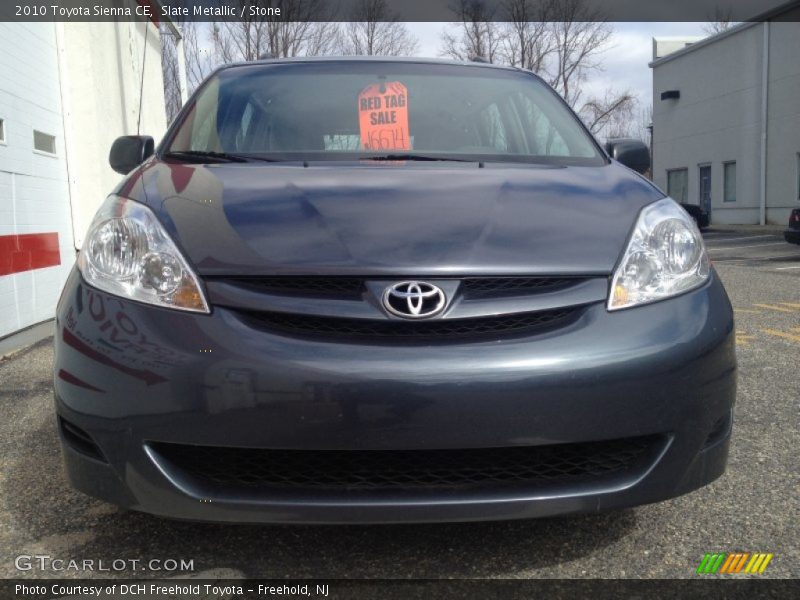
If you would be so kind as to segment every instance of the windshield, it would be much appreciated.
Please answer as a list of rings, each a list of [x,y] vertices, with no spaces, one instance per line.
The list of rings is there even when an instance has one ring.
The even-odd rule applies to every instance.
[[[571,165],[598,165],[606,163],[592,139],[553,91],[528,73],[502,69],[456,65],[389,62],[331,62],[246,65],[222,70],[205,84],[172,136],[166,153],[219,153],[286,160],[341,160],[357,158],[411,158],[555,163]]]

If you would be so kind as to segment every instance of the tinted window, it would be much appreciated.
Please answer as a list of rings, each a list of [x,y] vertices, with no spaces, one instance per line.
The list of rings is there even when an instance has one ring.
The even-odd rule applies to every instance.
[[[34,149],[38,151],[50,154],[56,154],[56,141],[54,136],[35,130],[33,131],[34,141]]]
[[[688,169],[678,169],[668,171],[667,191],[668,195],[678,202],[681,203],[687,203],[688,199]]]
[[[723,202],[736,202],[736,162],[724,163],[724,178]]]
[[[542,161],[570,164],[604,164],[594,142],[561,100],[544,83],[527,73],[483,67],[385,62],[325,62],[242,66],[223,70],[204,86],[171,141],[170,151],[208,151],[266,155],[287,158],[339,159],[345,156],[401,151],[492,160]]]

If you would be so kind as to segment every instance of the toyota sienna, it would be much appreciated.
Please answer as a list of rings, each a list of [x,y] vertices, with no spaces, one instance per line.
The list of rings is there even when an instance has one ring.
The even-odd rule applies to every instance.
[[[120,506],[170,517],[211,521],[337,523],[459,521],[522,518],[612,509],[663,500],[701,488],[724,473],[736,387],[733,314],[695,223],[679,205],[637,172],[649,168],[649,154],[641,142],[619,139],[603,149],[560,97],[532,72],[486,64],[422,59],[334,59],[266,60],[222,67],[206,80],[182,110],[156,149],[150,137],[130,136],[116,140],[109,161],[125,178],[102,205],[91,225],[57,307],[55,405],[68,478],[76,489]]]

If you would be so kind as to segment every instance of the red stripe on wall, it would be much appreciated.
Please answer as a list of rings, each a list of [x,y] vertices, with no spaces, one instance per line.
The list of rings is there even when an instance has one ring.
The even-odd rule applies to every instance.
[[[53,266],[61,264],[58,237],[58,232],[16,235],[0,235],[0,276]]]

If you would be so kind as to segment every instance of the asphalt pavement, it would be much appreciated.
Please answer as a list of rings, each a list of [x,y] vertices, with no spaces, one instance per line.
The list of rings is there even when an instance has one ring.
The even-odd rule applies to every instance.
[[[800,481],[798,477],[800,394],[800,247],[786,244],[777,230],[712,229],[705,233],[712,259],[729,291],[736,312],[739,390],[730,460],[726,474],[707,488],[667,502],[611,513],[529,521],[405,526],[283,526],[215,525],[172,521],[121,510],[71,490],[63,477],[52,404],[52,339],[47,339],[0,362],[0,577],[147,577],[168,575],[139,568],[110,572],[40,569],[19,570],[14,566],[19,555],[45,555],[55,558],[103,561],[107,565],[116,559],[193,560],[193,576],[325,578],[476,578],[633,577],[692,578],[705,552],[767,552],[775,555],[762,577],[800,577]]]

